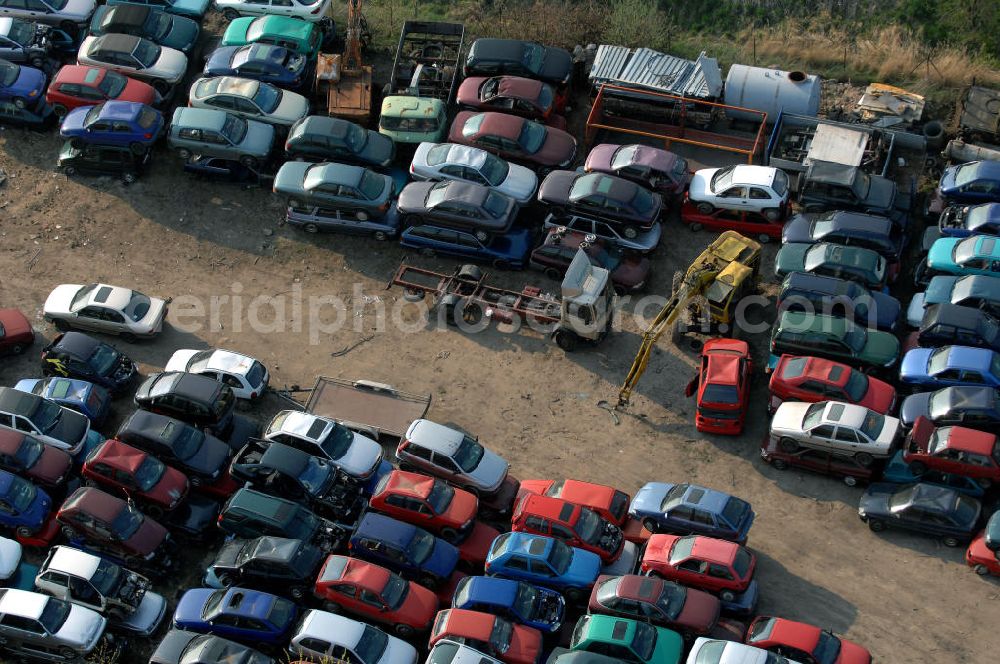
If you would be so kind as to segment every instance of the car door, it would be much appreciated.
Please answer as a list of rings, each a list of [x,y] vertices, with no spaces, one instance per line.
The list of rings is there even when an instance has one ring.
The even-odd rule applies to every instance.
[[[21,45],[6,37],[0,36],[0,58],[13,62],[25,62],[27,58],[25,50]]]
[[[751,209],[751,205],[748,196],[747,186],[733,186],[717,194],[718,206],[733,209],[746,210]]]
[[[244,0],[238,4],[238,10],[240,14],[250,16],[260,16],[269,13],[270,4],[270,0]]]
[[[270,6],[265,11],[265,13],[284,16],[298,17],[293,1],[294,0],[270,0]]]
[[[835,447],[842,450],[856,451],[862,448],[862,444],[857,434],[852,428],[844,426],[837,426],[834,439]]]
[[[49,570],[41,574],[36,582],[38,589],[51,595],[63,599],[68,599],[68,594],[69,578],[66,573]]]
[[[834,426],[827,424],[821,424],[808,431],[808,436],[804,442],[812,446],[824,449],[838,449],[835,440],[835,430]]]
[[[75,325],[81,328],[100,331],[104,330],[106,326],[102,314],[102,307],[94,306],[86,306],[75,314]]]

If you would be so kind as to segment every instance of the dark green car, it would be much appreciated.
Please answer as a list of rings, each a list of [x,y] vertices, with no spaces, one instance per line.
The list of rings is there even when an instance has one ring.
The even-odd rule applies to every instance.
[[[780,280],[792,272],[802,272],[845,279],[856,282],[868,288],[879,290],[885,285],[886,271],[886,260],[874,250],[858,247],[851,247],[828,243],[807,244],[803,243],[790,243],[782,246],[775,258],[775,274]]]
[[[772,370],[782,354],[817,356],[876,368],[889,368],[897,362],[900,351],[900,341],[890,333],[865,328],[843,318],[801,311],[784,311],[772,329],[769,366]]]
[[[199,23],[194,20],[168,13],[155,7],[133,4],[119,4],[108,6],[98,6],[90,23],[89,32],[93,37],[111,33],[130,35],[147,39],[159,45],[178,50],[189,54],[197,42],[200,31]]]
[[[669,629],[634,620],[604,615],[586,614],[579,619],[573,632],[570,648],[575,651],[583,651],[606,655],[624,662],[635,664],[678,664],[681,660],[684,644],[682,636]]]

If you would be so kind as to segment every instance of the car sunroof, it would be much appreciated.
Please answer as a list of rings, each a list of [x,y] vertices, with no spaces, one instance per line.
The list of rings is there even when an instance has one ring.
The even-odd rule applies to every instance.
[[[110,287],[106,286],[100,288],[95,295],[94,301],[100,303],[105,303],[110,295],[113,289]]]

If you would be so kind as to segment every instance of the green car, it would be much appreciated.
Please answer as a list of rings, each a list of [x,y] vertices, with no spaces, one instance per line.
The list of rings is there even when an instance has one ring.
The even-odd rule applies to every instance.
[[[684,644],[682,636],[671,630],[634,620],[603,615],[587,614],[579,619],[573,632],[570,648],[575,651],[585,651],[609,656],[624,662],[640,664],[679,664]]]
[[[305,56],[310,60],[314,60],[319,52],[322,40],[321,30],[315,24],[296,18],[272,15],[256,17],[244,17],[233,20],[224,32],[220,46],[239,46],[255,43],[276,45]]]
[[[446,107],[444,101],[434,98],[421,98],[409,96],[388,96],[383,101],[379,121],[379,132],[387,136],[397,143],[417,144],[423,142],[437,143],[443,141],[448,130]]]
[[[780,280],[792,272],[801,272],[850,280],[872,289],[879,290],[884,286],[886,274],[886,260],[874,250],[858,247],[851,247],[828,243],[807,244],[801,243],[790,243],[782,246],[775,258],[775,274]]]
[[[890,368],[897,361],[900,351],[900,343],[896,337],[889,333],[863,327],[847,319],[821,314],[799,311],[784,311],[772,330],[769,366],[773,370],[782,354],[819,356],[834,360],[880,368]]]

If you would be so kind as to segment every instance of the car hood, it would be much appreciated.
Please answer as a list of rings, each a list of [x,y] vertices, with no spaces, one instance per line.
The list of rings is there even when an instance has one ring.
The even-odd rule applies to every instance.
[[[898,339],[892,334],[875,330],[869,330],[867,340],[861,354],[864,359],[874,365],[890,367],[898,358],[901,345]]]
[[[172,628],[160,642],[154,653],[156,662],[179,662],[184,651],[193,640],[201,635],[197,633]]]
[[[366,477],[372,474],[377,468],[382,458],[383,450],[377,442],[365,436],[354,433],[353,441],[344,455],[334,462],[347,473],[357,477]]]
[[[868,516],[877,515],[884,516],[890,514],[889,501],[894,491],[899,487],[897,485],[884,483],[877,483],[871,485],[866,489],[859,502],[859,510],[863,510]]]
[[[661,506],[667,494],[675,485],[671,483],[651,482],[645,485],[637,492],[633,498],[629,508],[629,514],[633,516],[649,515],[654,514],[662,514]]]
[[[547,135],[541,147],[533,156],[534,161],[546,166],[557,166],[564,167],[569,165],[575,156],[577,144],[575,139],[565,131],[547,127]]]
[[[159,523],[147,517],[146,517],[136,533],[124,543],[126,547],[138,554],[144,556],[155,551],[163,542],[167,535],[167,530]]]
[[[782,232],[782,243],[808,243],[812,241],[811,234],[812,219],[804,215],[794,215],[784,226]]]
[[[227,74],[232,71],[231,63],[233,55],[241,49],[241,46],[222,46],[213,50],[205,61],[204,72],[205,76],[222,75]]]
[[[541,69],[538,77],[548,80],[563,84],[568,82],[572,67],[572,56],[566,50],[559,48],[547,47]]]
[[[304,179],[307,171],[313,164],[309,162],[290,161],[282,165],[274,179],[273,188],[274,192],[289,194],[304,193]]]
[[[537,661],[538,654],[542,652],[542,635],[539,630],[520,625],[515,625],[511,636],[508,650],[504,653],[506,662],[526,662]]]
[[[282,95],[279,104],[271,114],[272,119],[277,123],[290,125],[303,118],[308,114],[308,101],[301,95],[282,90]]]
[[[430,555],[422,564],[423,568],[441,578],[447,578],[454,571],[459,559],[459,551],[455,546],[450,544],[439,538],[435,538],[435,542],[434,547]]]
[[[539,187],[538,196],[538,200],[543,203],[562,205],[569,203],[569,196],[572,185],[580,174],[575,171],[559,170],[550,173],[546,176]]]
[[[784,244],[777,253],[774,262],[776,276],[782,276],[797,271],[803,271],[805,262],[806,255],[813,245],[802,243]]]
[[[907,324],[911,327],[918,328],[923,320],[926,296],[926,292],[919,292],[914,294],[907,308]]]
[[[919,416],[929,417],[929,401],[933,392],[924,392],[908,396],[903,400],[899,410],[900,419],[904,426],[911,427]]]
[[[402,212],[419,212],[425,210],[424,204],[428,193],[432,187],[437,183],[426,181],[424,182],[412,182],[407,184],[401,191],[397,200],[397,207]]]
[[[14,310],[8,310],[5,312],[0,309],[0,322],[5,330],[4,337],[9,340],[24,336],[33,338],[34,334],[30,321],[22,314],[18,311]]]
[[[219,512],[219,503],[202,495],[191,495],[180,506],[168,515],[167,520],[168,525],[181,531],[196,536],[202,534],[213,527],[217,520]]]
[[[187,68],[187,58],[185,54],[178,50],[165,47],[161,47],[160,55],[150,70],[162,76],[172,83],[178,83],[183,77]]]
[[[153,487],[149,493],[150,497],[167,504],[176,504],[187,494],[189,486],[186,476],[181,472],[168,466],[165,470],[159,482]]]
[[[921,378],[928,379],[928,361],[931,355],[936,350],[931,348],[915,348],[908,351],[904,356],[900,365],[900,379],[904,381],[913,381]]]
[[[875,318],[878,323],[885,327],[894,329],[895,324],[898,322],[902,306],[899,300],[892,296],[879,291],[872,291],[870,294],[871,303],[870,307],[874,305]]]
[[[467,491],[456,489],[451,501],[441,518],[450,522],[460,525],[474,519],[478,511],[478,500],[476,496]]]
[[[840,637],[840,643],[841,647],[839,656],[836,661],[836,664],[871,664],[872,660],[870,652],[865,648],[857,644]]]
[[[957,244],[962,241],[962,238],[954,238],[946,237],[935,241],[927,255],[926,261],[928,268],[945,269],[954,269],[955,265],[953,258],[953,252]]]
[[[955,188],[955,181],[958,170],[961,165],[948,166],[943,172],[939,181],[938,187],[943,195],[945,196],[956,193],[953,189]]]
[[[615,144],[608,144],[600,144],[591,149],[587,157],[584,168],[588,172],[594,171],[607,172],[611,172],[611,166],[614,154],[622,146]]]
[[[164,597],[156,593],[147,590],[143,595],[138,607],[122,621],[118,624],[123,628],[140,636],[148,637],[157,630],[165,615],[167,603]]]
[[[70,603],[70,611],[65,621],[54,637],[60,642],[73,644],[81,650],[93,648],[101,637],[108,621],[94,610],[76,604]]]
[[[510,196],[523,205],[530,202],[538,186],[538,179],[535,173],[526,167],[516,164],[510,163],[508,173],[505,179],[496,189]]]
[[[93,107],[91,106],[83,106],[72,110],[65,116],[60,126],[60,133],[65,136],[73,132],[82,132],[84,129],[84,121],[87,115]],[[59,286],[56,290],[63,287]]]
[[[413,646],[399,638],[389,635],[387,644],[382,656],[379,660],[377,664],[414,664],[417,659],[417,651]]]
[[[215,590],[204,588],[194,588],[184,592],[177,604],[174,613],[173,620],[176,627],[183,628],[201,621],[201,617],[202,609],[209,598]]]
[[[67,453],[52,446],[44,445],[42,454],[31,469],[31,473],[46,482],[54,485],[59,480],[67,475],[73,464],[72,457]]]
[[[592,585],[600,574],[602,566],[601,558],[595,553],[579,549],[574,549],[570,564],[566,572],[563,576],[564,580],[570,583],[584,585]]]
[[[71,447],[75,447],[82,443],[86,438],[90,430],[90,422],[87,417],[75,411],[63,407],[58,421],[55,427],[46,433],[48,436],[64,443]]]
[[[872,176],[870,180],[871,184],[866,202],[867,207],[880,210],[891,210],[894,204],[896,195],[896,186],[893,181],[883,177],[876,176]]]
[[[172,354],[164,368],[164,372],[169,372],[178,371],[182,372],[186,370],[188,364],[193,357],[201,351],[193,349],[181,349],[176,351]]]
[[[771,422],[771,432],[777,431],[793,433],[802,433],[802,423],[807,411],[812,404],[810,403],[788,401],[781,404],[776,411]]]
[[[196,41],[200,31],[199,24],[195,21],[186,17],[174,16],[172,22],[171,28],[164,40],[169,42],[171,47],[183,50],[187,50],[193,47]]]
[[[189,459],[185,463],[191,468],[207,475],[212,475],[224,467],[229,458],[230,448],[225,442],[207,434],[199,450]]]
[[[11,579],[21,563],[23,551],[22,545],[16,541],[5,537],[0,537],[0,580],[5,582]],[[9,584],[5,583],[2,585],[6,586]]]
[[[411,582],[404,602],[397,612],[401,616],[406,616],[409,621],[420,630],[421,624],[429,627],[439,607],[439,601],[436,595],[428,589],[418,584]]]
[[[123,101],[133,101],[152,105],[157,102],[157,93],[151,85],[131,78],[127,78],[126,85],[117,99]]]
[[[676,619],[677,623],[694,632],[702,634],[707,633],[713,628],[718,621],[721,610],[721,604],[718,598],[706,592],[689,587],[687,591],[686,601]]]
[[[395,144],[392,139],[377,132],[368,130],[367,135],[367,140],[361,152],[358,156],[365,161],[378,166],[385,167],[390,164],[395,156]]]
[[[72,301],[75,296],[83,286],[78,284],[63,284],[58,286],[50,293],[45,302],[43,310],[46,314],[55,315],[69,315]]]
[[[711,184],[712,178],[719,169],[716,168],[712,169],[701,169],[693,173],[689,186],[689,195],[692,200],[703,200],[707,197],[712,195]]]
[[[473,471],[469,474],[472,479],[487,492],[497,490],[503,483],[509,471],[509,463],[504,459],[490,450],[484,448],[484,453],[480,462]]]
[[[878,438],[876,442],[880,447],[887,450],[891,448],[897,440],[900,434],[902,427],[900,422],[897,418],[886,416],[883,427],[879,434]]]

